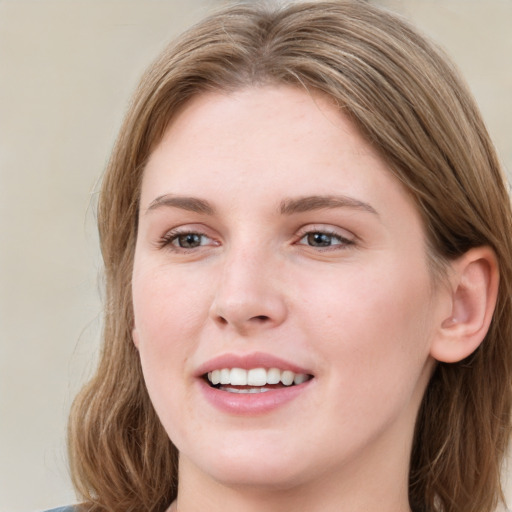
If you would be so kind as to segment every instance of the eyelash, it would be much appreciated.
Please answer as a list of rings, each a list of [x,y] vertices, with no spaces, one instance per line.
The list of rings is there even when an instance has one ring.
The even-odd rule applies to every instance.
[[[323,228],[306,230],[300,233],[295,243],[300,245],[304,245],[321,251],[336,250],[341,250],[347,247],[355,244],[355,241],[342,236],[334,231]],[[159,244],[160,248],[167,248],[172,251],[177,252],[189,252],[204,246],[202,243],[194,247],[184,247],[174,244],[182,237],[193,236],[212,239],[207,235],[199,231],[175,229],[168,232],[160,239]],[[330,239],[329,245],[311,245],[307,243],[299,243],[306,238],[310,242],[312,241],[308,238],[316,235],[320,235]],[[332,243],[332,239],[336,240],[338,243]],[[219,245],[214,240],[214,245]]]
[[[198,246],[190,248],[178,246],[173,243],[181,237],[193,236],[210,238],[206,234],[199,231],[175,229],[168,232],[163,236],[159,242],[160,247],[164,248],[164,247],[176,252],[187,252],[193,250],[202,246],[201,244]]]
[[[354,240],[344,237],[335,231],[323,228],[316,229],[309,229],[301,234],[298,242],[315,235],[322,235],[328,237],[328,238],[337,240],[339,243],[322,246],[317,246],[306,244],[301,244],[304,245],[321,250],[337,250],[333,248],[341,250],[347,247],[347,246],[354,245]]]

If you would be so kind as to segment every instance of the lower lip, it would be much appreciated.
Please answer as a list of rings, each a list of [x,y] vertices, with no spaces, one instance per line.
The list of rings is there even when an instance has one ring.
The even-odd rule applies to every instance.
[[[199,382],[201,390],[208,402],[216,408],[226,413],[242,415],[254,415],[268,413],[281,407],[304,393],[310,386],[313,379],[299,385],[274,389],[265,392],[253,393],[235,393],[221,390],[210,386],[201,378]]]

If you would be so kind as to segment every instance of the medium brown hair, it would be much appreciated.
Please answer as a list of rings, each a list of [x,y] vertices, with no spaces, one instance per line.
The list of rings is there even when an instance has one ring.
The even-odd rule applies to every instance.
[[[192,97],[208,90],[226,91],[266,84],[288,84],[330,96],[386,161],[390,170],[412,195],[423,220],[434,270],[473,247],[490,246],[496,253],[500,271],[499,296],[492,323],[483,344],[466,360],[453,364],[438,364],[425,394],[417,420],[410,467],[409,497],[413,512],[491,512],[501,498],[500,471],[510,432],[512,349],[512,225],[510,203],[502,171],[476,105],[447,58],[399,17],[361,1],[296,2],[282,8],[250,4],[231,6],[199,23],[163,52],[145,74],[135,94],[104,177],[99,202],[99,226],[106,281],[104,340],[98,371],[74,401],[69,428],[69,445],[72,474],[78,493],[91,511],[164,511],[177,493],[177,451],[158,420],[146,391],[138,356],[131,339],[132,319],[131,276],[135,246],[140,185],[145,162],[179,108]]]

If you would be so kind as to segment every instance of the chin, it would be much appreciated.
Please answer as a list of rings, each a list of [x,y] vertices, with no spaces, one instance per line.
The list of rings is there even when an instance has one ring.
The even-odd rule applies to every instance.
[[[270,451],[268,447],[264,449],[228,449],[224,451],[210,451],[207,456],[202,455],[194,460],[193,458],[188,459],[186,463],[194,465],[200,471],[222,485],[233,487],[257,488],[261,490],[285,490],[290,489],[304,481],[308,480],[308,472],[313,476],[316,472],[304,466],[304,458],[298,457],[296,451],[292,458],[279,450]],[[180,455],[180,465],[184,463],[185,456]]]
[[[252,488],[262,491],[286,491],[300,484],[302,481],[307,480],[301,471],[291,471],[289,467],[284,467],[280,464],[275,466],[258,464],[260,466],[250,465],[246,459],[245,461],[231,463],[213,468],[209,468],[211,476],[220,484],[231,487],[246,488]]]

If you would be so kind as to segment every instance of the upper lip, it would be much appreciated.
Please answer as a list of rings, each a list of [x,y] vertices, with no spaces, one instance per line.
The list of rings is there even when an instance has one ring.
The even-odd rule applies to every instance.
[[[312,374],[312,372],[294,363],[270,354],[257,352],[249,354],[238,354],[230,353],[217,356],[200,365],[197,369],[196,374],[198,377],[206,374],[212,371],[225,368],[239,368],[248,370],[254,368],[278,368],[281,370],[288,370],[295,373]]]

